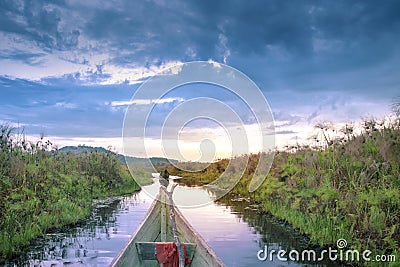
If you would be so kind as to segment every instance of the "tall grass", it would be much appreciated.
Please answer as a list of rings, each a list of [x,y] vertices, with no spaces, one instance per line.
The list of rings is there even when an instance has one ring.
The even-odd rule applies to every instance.
[[[140,189],[130,176],[126,167],[121,164],[113,153],[101,153],[93,152],[76,155],[68,153],[62,153],[54,150],[50,142],[44,140],[43,136],[36,142],[30,142],[26,141],[23,134],[14,134],[12,128],[7,126],[0,126],[0,262],[8,258],[12,258],[21,252],[29,243],[33,239],[52,229],[75,223],[87,217],[90,213],[92,199],[97,197],[128,193]]]

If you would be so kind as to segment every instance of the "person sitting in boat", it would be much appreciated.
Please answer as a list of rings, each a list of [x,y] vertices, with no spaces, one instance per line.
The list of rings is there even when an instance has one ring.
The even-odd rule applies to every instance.
[[[169,173],[166,168],[165,170],[160,172],[160,179],[161,177],[160,182],[161,184],[167,187],[169,183]]]
[[[169,179],[169,173],[167,169],[166,169],[160,173],[161,177],[167,180]]]

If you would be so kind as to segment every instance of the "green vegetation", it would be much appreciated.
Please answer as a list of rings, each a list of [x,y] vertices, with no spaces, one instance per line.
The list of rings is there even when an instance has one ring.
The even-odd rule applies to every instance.
[[[263,211],[289,223],[310,237],[310,243],[325,246],[333,246],[340,237],[346,239],[351,248],[363,250],[367,249],[380,254],[395,254],[398,262],[400,255],[400,120],[396,118],[389,122],[370,120],[364,122],[361,134],[355,134],[354,125],[345,125],[341,131],[336,131],[327,124],[319,124],[315,129],[321,133],[315,137],[314,142],[321,145],[315,147],[303,146],[288,147],[286,151],[277,151],[271,170],[260,188],[252,193],[247,192],[249,184],[259,158],[257,154],[250,155],[244,174],[232,191],[242,197],[250,197],[254,203],[259,203]],[[222,160],[211,164],[202,172],[193,173],[180,171],[172,167],[167,168],[171,174],[186,177],[180,182],[191,185],[200,185],[209,183],[222,174],[228,164],[228,160]]]
[[[43,136],[35,143],[26,141],[23,134],[14,134],[13,129],[7,126],[0,126],[0,262],[15,256],[28,245],[31,240],[53,229],[76,223],[89,215],[93,198],[129,193],[140,189],[130,175],[126,167],[120,163],[115,154],[109,151],[102,153],[95,151],[87,151],[77,154],[52,150],[52,144],[48,141],[44,141]]]
[[[214,181],[218,176],[224,172],[229,162],[229,159],[222,159],[217,162],[212,164],[201,163],[197,162],[183,162],[175,164],[175,166],[161,166],[157,168],[157,171],[160,172],[166,168],[171,174],[179,176],[184,178],[176,181],[187,186],[195,186],[208,184]],[[202,171],[196,171],[200,169]]]

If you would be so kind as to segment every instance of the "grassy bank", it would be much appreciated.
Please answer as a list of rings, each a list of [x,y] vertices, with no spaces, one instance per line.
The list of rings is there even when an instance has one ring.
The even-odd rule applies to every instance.
[[[321,136],[314,141],[324,144],[315,148],[298,146],[290,147],[285,151],[277,152],[270,172],[261,187],[253,193],[248,192],[248,186],[260,155],[250,155],[244,174],[232,192],[250,198],[261,206],[263,211],[291,224],[302,233],[308,235],[312,243],[323,247],[334,246],[339,238],[345,238],[351,248],[363,250],[368,249],[377,254],[395,254],[398,262],[400,261],[400,138],[400,127],[399,120],[384,123],[373,120],[364,121],[363,131],[359,134],[355,134],[352,125],[347,125],[338,132],[325,125],[319,125],[317,129]],[[194,173],[182,172],[170,166],[170,172],[185,177],[181,182],[191,185],[207,184],[224,172],[228,161],[224,160],[212,164],[202,172]]]
[[[0,262],[17,255],[28,245],[31,240],[40,236],[52,229],[76,223],[85,218],[90,214],[92,199],[105,196],[126,194],[140,189],[130,175],[126,167],[119,162],[114,153],[98,153],[94,151],[76,155],[69,153],[62,153],[52,149],[52,144],[42,138],[35,143],[26,141],[23,134],[15,134],[9,126],[0,126],[0,258]]]

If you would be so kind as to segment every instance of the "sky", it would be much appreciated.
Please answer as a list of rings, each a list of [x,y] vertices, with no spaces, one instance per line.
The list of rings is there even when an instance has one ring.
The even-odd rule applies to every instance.
[[[394,98],[400,96],[400,1],[266,1],[172,1],[160,0],[138,1],[78,1],[74,0],[42,1],[22,1],[6,0],[0,2],[0,123],[23,128],[26,135],[35,137],[42,133],[60,147],[67,145],[113,146],[119,152],[123,152],[121,136],[125,112],[134,94],[146,80],[164,69],[184,62],[205,61],[229,65],[248,76],[261,90],[268,102],[275,121],[276,143],[280,147],[292,142],[303,142],[316,131],[313,127],[316,123],[328,121],[338,125],[348,122],[356,122],[369,117],[381,118],[390,113],[390,106]],[[215,136],[218,126],[195,123],[187,130],[198,137],[186,143],[186,159],[194,160],[202,156],[198,153],[189,153]],[[157,104],[160,109],[170,110],[189,99],[198,96],[199,90],[207,95],[207,90],[195,85]],[[152,136],[149,140],[151,148],[150,156],[162,155],[159,138]],[[165,118],[160,115],[156,123],[162,123]],[[244,122],[250,130],[253,123]],[[221,95],[228,102],[233,100]],[[218,157],[226,155],[221,152]]]

